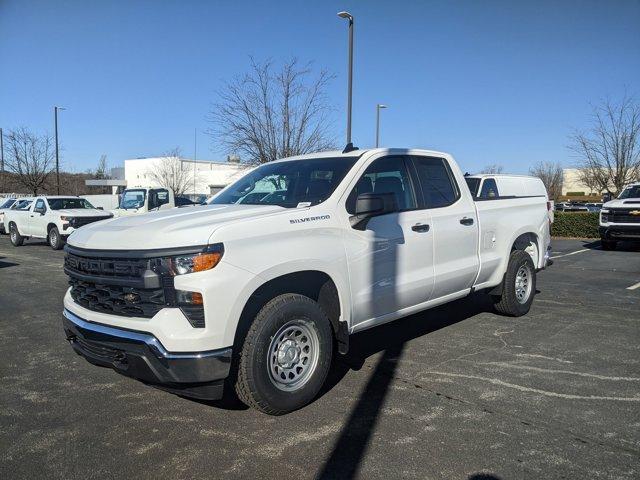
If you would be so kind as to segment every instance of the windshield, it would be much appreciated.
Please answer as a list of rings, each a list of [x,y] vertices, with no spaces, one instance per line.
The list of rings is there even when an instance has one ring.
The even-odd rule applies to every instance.
[[[145,203],[146,194],[146,190],[142,189],[135,189],[131,190],[125,190],[122,197],[120,204],[120,208],[125,209],[135,209],[143,207]]]
[[[640,198],[640,185],[633,185],[628,187],[620,194],[618,198],[620,199],[635,198]]]
[[[19,200],[10,208],[13,210],[27,210],[32,202],[32,200]]]
[[[6,201],[1,204],[0,205],[0,209],[12,207],[11,206],[17,200],[13,199],[7,199]]]
[[[253,170],[212,199],[211,204],[239,204],[262,205],[277,205],[288,208],[294,208],[302,204],[306,206],[316,205],[324,201],[330,196],[349,170],[356,163],[357,157],[340,158],[325,158],[302,160],[296,160],[266,164]]]
[[[51,210],[72,209],[92,209],[94,208],[92,204],[86,200],[81,198],[47,198],[47,201]]]
[[[480,180],[479,178],[475,178],[465,177],[465,180],[467,184],[472,195],[473,196],[477,196]]]

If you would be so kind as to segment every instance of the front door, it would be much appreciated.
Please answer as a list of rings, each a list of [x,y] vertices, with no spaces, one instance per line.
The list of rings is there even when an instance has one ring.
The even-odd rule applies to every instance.
[[[415,181],[409,174],[408,161],[406,156],[387,156],[374,159],[359,178],[345,202],[345,209],[348,216],[353,215],[357,196],[363,193],[394,193],[399,211],[370,218],[363,231],[348,227],[345,242],[349,270],[352,301],[352,325],[364,324],[368,326],[385,321],[384,316],[429,300],[433,284],[433,243],[430,227],[431,219],[428,210],[418,209]]]
[[[38,237],[42,237],[46,236],[47,218],[46,213],[48,208],[44,199],[45,198],[38,198],[35,203],[34,207],[30,213],[28,227],[29,235]]]

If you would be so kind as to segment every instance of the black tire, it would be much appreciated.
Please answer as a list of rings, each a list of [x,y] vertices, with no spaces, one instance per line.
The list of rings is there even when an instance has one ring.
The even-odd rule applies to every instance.
[[[607,251],[614,250],[616,249],[617,243],[616,241],[601,239],[601,245],[602,249]]]
[[[247,405],[269,415],[282,415],[303,407],[312,401],[318,393],[324,383],[330,367],[333,354],[333,334],[329,319],[317,303],[305,296],[297,294],[282,294],[272,299],[259,311],[251,325],[239,353],[235,391],[241,401]],[[270,353],[273,348],[282,353],[282,361],[299,359],[299,364],[293,363],[293,368],[288,371],[282,368],[279,355]],[[286,376],[299,375],[299,384],[292,389],[283,382],[293,381]],[[296,357],[290,357],[291,351],[298,351]],[[289,337],[285,334],[291,329],[295,329]],[[302,353],[298,346],[309,349]],[[292,341],[294,346],[287,347]],[[305,371],[304,365],[309,366]],[[296,373],[298,369],[303,373]]]
[[[501,314],[516,317],[524,315],[529,312],[532,303],[536,292],[536,276],[535,267],[530,255],[524,251],[518,250],[511,253],[505,276],[501,295],[495,298],[494,308]],[[518,274],[523,271],[526,273],[527,286],[524,294],[521,288],[517,288],[516,283]]]
[[[10,239],[12,244],[16,247],[22,246],[24,242],[24,237],[20,235],[16,226],[14,223],[11,223],[9,227],[10,231]]]
[[[63,237],[61,236],[57,227],[52,227],[48,233],[48,242],[50,246],[53,250],[59,250],[63,248],[65,241]]]

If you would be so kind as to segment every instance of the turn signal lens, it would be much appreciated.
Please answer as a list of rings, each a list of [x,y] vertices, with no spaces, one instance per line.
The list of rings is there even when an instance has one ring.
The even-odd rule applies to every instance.
[[[193,259],[193,267],[192,271],[196,272],[209,270],[215,267],[219,262],[223,255],[219,252],[213,252],[211,253],[204,253],[196,255]]]

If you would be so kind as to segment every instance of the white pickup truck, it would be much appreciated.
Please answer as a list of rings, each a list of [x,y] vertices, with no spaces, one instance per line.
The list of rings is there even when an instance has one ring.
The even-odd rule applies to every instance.
[[[196,209],[178,209],[110,220],[82,228],[68,240],[64,267],[71,285],[64,299],[63,322],[66,337],[76,351],[90,361],[182,395],[210,399],[221,398],[224,384],[234,389],[244,403],[270,414],[283,414],[310,403],[325,381],[334,349],[347,353],[351,334],[484,290],[493,297],[498,311],[511,316],[526,315],[536,294],[536,272],[548,265],[550,237],[545,195],[518,198],[474,200],[454,159],[446,153],[407,149],[377,149],[324,153],[285,159],[260,166],[215,196],[210,205]]]
[[[22,245],[25,239],[34,238],[46,239],[51,247],[56,250],[62,248],[68,236],[81,226],[112,217],[112,214],[94,208],[87,200],[77,197],[55,196],[43,196],[30,200],[28,206],[7,210],[4,215],[4,222],[9,231],[12,244],[17,247]]]
[[[600,212],[599,232],[601,239],[601,245],[604,250],[611,250],[615,249],[618,241],[640,241],[640,182],[626,186],[616,199],[606,202],[603,206]]]

